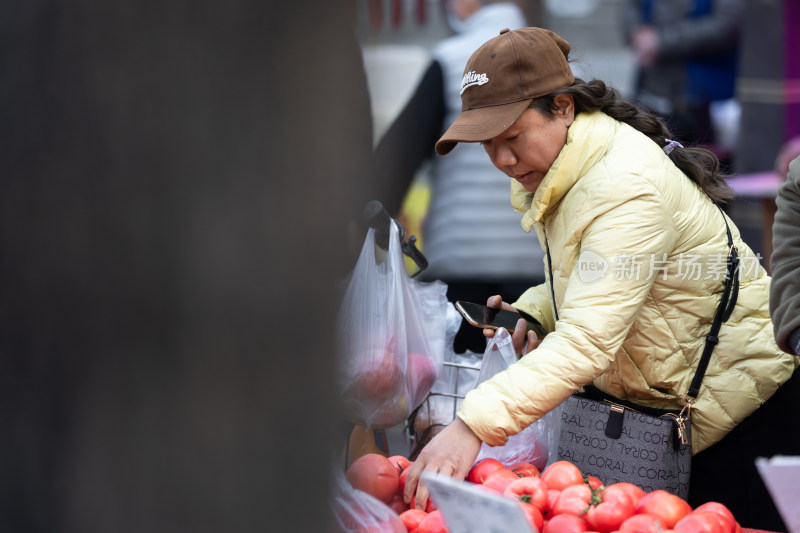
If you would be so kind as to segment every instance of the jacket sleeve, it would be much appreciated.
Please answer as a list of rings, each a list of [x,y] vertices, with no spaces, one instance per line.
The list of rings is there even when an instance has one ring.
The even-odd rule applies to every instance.
[[[772,271],[772,280],[770,290],[770,309],[777,344],[785,351],[799,355],[794,347],[790,345],[789,337],[800,327],[800,234],[797,230],[800,225],[800,157],[791,162],[788,180],[781,185],[776,201],[777,207],[773,228],[773,252],[770,259],[770,264]]]
[[[589,251],[606,260],[611,267],[628,255],[635,255],[638,259],[638,274],[619,275],[610,267],[602,279],[581,279],[581,269],[573,268],[562,297],[556,290],[559,315],[554,331],[543,340],[538,348],[468,393],[462,403],[458,415],[481,440],[492,446],[504,444],[509,436],[517,433],[563,402],[569,395],[598,377],[609,368],[650,292],[655,276],[650,274],[651,259],[663,257],[671,252],[675,243],[677,232],[660,194],[652,184],[626,176],[620,180],[630,185],[626,199],[619,199],[619,188],[609,187],[592,193],[605,197],[594,203],[601,212],[589,214],[590,221],[580,234],[581,251]],[[557,268],[553,275],[559,276]]]
[[[549,333],[555,330],[555,321],[552,309],[552,300],[550,294],[549,285],[545,283],[530,288],[523,293],[516,302],[511,304],[514,308],[524,312],[537,319],[545,328]]]
[[[695,17],[687,16],[677,22],[659,28],[659,53],[666,58],[690,57],[694,58],[711,57],[728,51],[735,47],[738,40],[743,20],[744,0],[719,0],[712,3],[712,11],[707,15]]]
[[[442,132],[445,114],[443,75],[441,66],[436,60],[432,60],[408,101],[387,130],[376,147],[374,157],[374,198],[380,198],[388,212],[394,216],[398,213],[408,188],[422,163],[434,155],[434,146]]]

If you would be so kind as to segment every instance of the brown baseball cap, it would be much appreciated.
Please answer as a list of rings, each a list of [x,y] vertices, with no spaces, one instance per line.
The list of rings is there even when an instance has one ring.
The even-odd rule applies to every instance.
[[[498,36],[488,41],[473,53],[466,66],[461,85],[462,112],[435,145],[438,155],[444,155],[450,152],[458,142],[481,142],[497,136],[513,124],[534,98],[546,95],[572,84],[574,77],[567,59],[570,49],[570,44],[553,32],[542,28],[531,27],[515,30],[503,29]]]

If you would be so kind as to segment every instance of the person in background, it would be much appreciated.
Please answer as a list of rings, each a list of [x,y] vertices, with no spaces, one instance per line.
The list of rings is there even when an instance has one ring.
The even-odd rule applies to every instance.
[[[673,409],[685,407],[685,394],[694,375],[725,285],[725,275],[714,276],[736,247],[741,265],[736,303],[718,335],[718,342],[692,411],[692,471],[688,503],[694,507],[711,500],[726,504],[743,526],[778,531],[786,529],[755,466],[755,457],[800,453],[800,425],[785,422],[786,405],[800,405],[800,360],[778,349],[768,309],[770,278],[719,205],[732,197],[713,152],[680,144],[658,116],[626,100],[602,81],[575,79],[568,62],[570,44],[554,33],[537,27],[502,32],[481,46],[468,60],[462,94],[463,111],[436,144],[437,154],[445,155],[462,142],[480,143],[495,166],[512,178],[512,202],[526,231],[534,230],[547,256],[548,282],[529,289],[510,306],[497,296],[487,298],[488,306],[520,309],[537,319],[550,331],[541,341],[517,327],[512,338],[520,360],[466,394],[455,419],[425,446],[409,471],[403,496],[424,509],[428,489],[418,483],[423,470],[464,479],[484,442],[496,447],[564,402],[571,394],[590,383],[606,393],[647,406]],[[608,268],[587,279],[582,264],[605,260]],[[689,274],[686,261],[694,259],[701,269]]]
[[[626,34],[633,49],[637,70],[634,91],[635,100],[665,118],[675,136],[685,143],[705,145],[716,150],[717,155],[727,158],[715,136],[710,109],[711,103],[734,99],[739,37],[744,0],[629,0],[625,13]]]
[[[779,153],[792,138],[800,138],[800,44],[800,0],[749,0],[745,3],[744,20],[740,45],[740,59],[737,71],[736,92],[741,108],[741,113],[737,145],[734,158],[734,169],[737,174],[761,173],[773,170]],[[787,176],[784,169],[782,177]]]
[[[433,158],[432,145],[461,110],[460,92],[464,65],[474,49],[504,28],[519,28],[526,25],[525,17],[516,2],[485,0],[448,0],[446,4],[449,22],[456,34],[441,41],[432,49],[432,60],[406,105],[381,139],[375,151],[375,181],[387,187],[382,200],[390,214],[397,214],[410,183],[423,165],[429,162],[432,193],[422,232],[423,251],[430,265],[418,278],[424,280],[439,279],[448,283],[448,300],[484,301],[487,294],[499,294],[513,300],[528,287],[543,280],[543,255],[536,242],[519,227],[518,218],[509,204],[510,185],[508,179],[492,165],[479,145],[461,145],[447,158]],[[481,331],[464,323],[455,338],[454,349],[460,353],[467,349],[483,353],[486,343]]]
[[[779,189],[776,202],[777,206],[773,228],[773,251],[770,261],[773,273],[773,281],[770,293],[770,311],[774,327],[776,341],[783,350],[800,356],[800,233],[798,229],[800,225],[800,143],[796,139],[792,150],[795,157],[788,166],[789,170],[786,180]]]

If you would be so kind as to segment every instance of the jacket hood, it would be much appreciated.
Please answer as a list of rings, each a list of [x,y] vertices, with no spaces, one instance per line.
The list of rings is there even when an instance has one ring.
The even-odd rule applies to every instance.
[[[569,128],[566,142],[564,146],[534,194],[529,192],[518,182],[512,179],[511,188],[511,203],[516,213],[522,214],[521,227],[529,233],[535,223],[542,221],[548,210],[557,204],[584,174],[604,156],[618,125],[616,121],[600,111],[588,113],[579,113]]]

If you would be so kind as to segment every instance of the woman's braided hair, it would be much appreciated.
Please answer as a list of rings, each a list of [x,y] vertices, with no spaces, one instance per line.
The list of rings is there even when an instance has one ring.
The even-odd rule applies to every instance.
[[[613,118],[629,125],[646,135],[661,147],[666,146],[672,137],[666,124],[660,117],[622,98],[618,90],[608,86],[601,80],[584,81],[576,78],[572,85],[545,96],[534,99],[530,106],[545,114],[555,114],[557,107],[554,103],[554,97],[559,94],[568,94],[573,96],[576,114],[583,112],[601,111]],[[668,156],[678,168],[699,186],[714,202],[725,203],[734,196],[734,192],[727,184],[721,171],[718,158],[709,150],[698,147],[686,147],[673,150]]]

